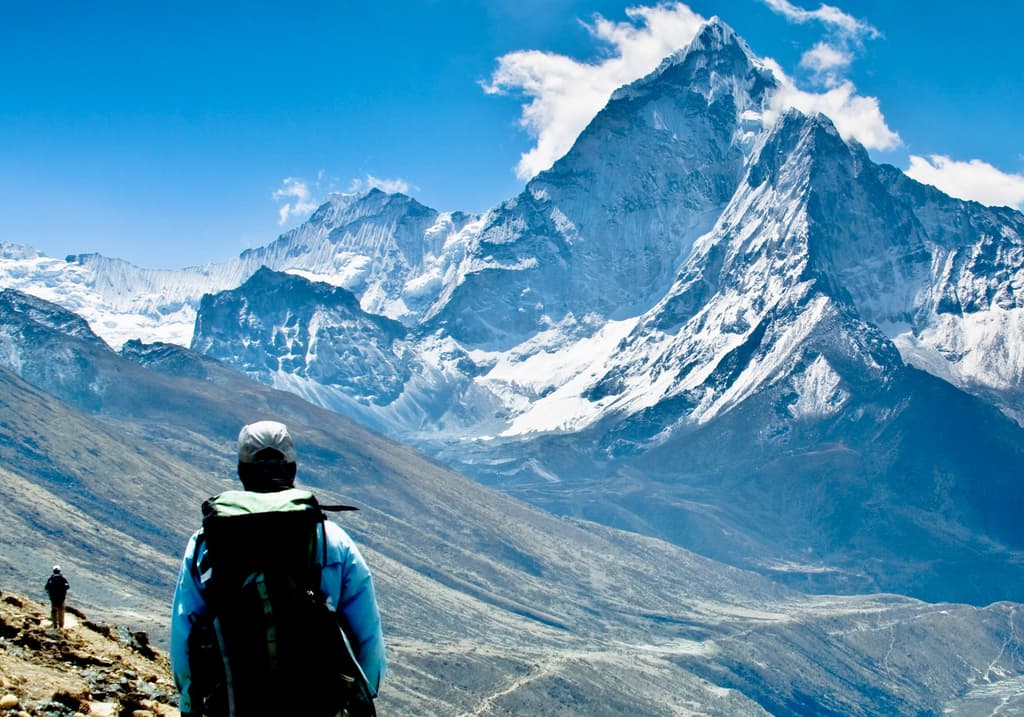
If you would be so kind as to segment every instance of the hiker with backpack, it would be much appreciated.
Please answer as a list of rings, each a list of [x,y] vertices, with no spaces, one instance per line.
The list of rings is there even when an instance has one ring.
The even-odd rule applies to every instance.
[[[321,506],[311,492],[295,488],[296,452],[286,426],[273,420],[244,425],[238,437],[238,474],[244,489],[225,491],[203,503],[203,524],[187,544],[174,596],[171,625],[171,659],[183,716],[258,717],[265,715],[302,715],[306,717],[358,717],[375,714],[373,702],[387,666],[380,617],[370,572],[354,542],[341,527],[325,519],[323,510],[346,510],[347,506]]]
[[[55,565],[45,585],[45,589],[51,602],[51,623],[54,628],[59,629],[64,628],[65,614],[65,604],[66,596],[70,588],[69,582],[63,574],[59,565]]]

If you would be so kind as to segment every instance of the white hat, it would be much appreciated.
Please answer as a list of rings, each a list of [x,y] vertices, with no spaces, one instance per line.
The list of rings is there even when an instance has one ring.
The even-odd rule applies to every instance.
[[[60,573],[61,571],[61,569],[59,565],[54,565],[52,571],[55,573]]]
[[[286,463],[296,463],[296,452],[291,438],[285,425],[275,421],[260,421],[244,426],[241,430],[238,437],[238,458],[240,463],[255,463],[257,453],[268,448],[274,449],[282,454]]]

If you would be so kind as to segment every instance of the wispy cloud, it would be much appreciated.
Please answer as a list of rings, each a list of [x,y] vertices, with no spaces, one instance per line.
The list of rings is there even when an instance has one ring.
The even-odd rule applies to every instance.
[[[934,186],[949,195],[961,199],[977,201],[990,206],[1009,206],[1024,210],[1024,175],[1006,173],[981,160],[957,161],[942,155],[932,155],[928,158],[912,155],[906,174],[917,181]]]
[[[838,83],[837,78],[839,73],[849,67],[855,59],[851,51],[823,42],[819,42],[810,50],[805,53],[801,60],[801,66],[812,71],[818,80],[827,86],[833,86]]]
[[[324,200],[327,194],[337,190],[338,184],[337,180],[328,178],[324,170],[320,170],[313,180],[294,177],[288,177],[283,180],[281,187],[274,191],[272,195],[274,200],[280,203],[279,212],[279,225],[284,225],[291,220],[307,218]],[[406,180],[398,178],[384,179],[367,173],[365,179],[352,179],[347,189],[348,193],[362,193],[375,188],[388,193],[401,193],[408,194],[412,188]]]
[[[816,10],[808,10],[797,6],[787,0],[762,0],[769,8],[785,17],[789,21],[797,23],[820,22],[850,37],[877,37],[881,34],[873,26],[846,13],[834,6],[823,4]]]
[[[349,187],[349,192],[354,193],[361,193],[375,188],[388,193],[397,193],[408,194],[412,188],[406,180],[400,178],[386,179],[379,178],[369,173],[365,179],[353,179]]]
[[[888,126],[877,98],[860,95],[855,85],[844,76],[863,47],[864,39],[880,37],[880,32],[868,22],[858,19],[836,7],[824,4],[815,10],[804,9],[787,0],[761,0],[764,4],[791,22],[801,24],[814,22],[824,26],[826,36],[803,55],[800,66],[811,71],[813,83],[820,91],[804,90],[773,61],[767,61],[780,83],[780,90],[773,96],[770,110],[766,117],[769,121],[785,109],[794,108],[808,114],[819,112],[829,116],[844,139],[857,141],[869,149],[888,150],[898,147],[902,142],[898,134]]]
[[[282,182],[282,186],[273,192],[274,200],[282,203],[279,209],[279,224],[284,225],[292,217],[304,217],[316,209],[318,203],[313,197],[307,182],[301,179],[293,177],[287,177]]]
[[[844,83],[843,74],[852,63],[857,53],[863,50],[864,40],[877,38],[882,35],[875,27],[863,20],[858,19],[836,7],[823,4],[816,10],[808,10],[800,7],[787,0],[761,0],[764,4],[790,22],[799,24],[818,23],[824,27],[826,36],[802,56],[801,67],[811,71],[813,80],[824,88],[831,89]]]
[[[520,158],[516,175],[526,180],[548,168],[569,150],[582,130],[605,104],[614,90],[653,71],[664,57],[691,41],[705,20],[684,4],[676,2],[626,9],[629,22],[613,22],[597,14],[585,27],[600,44],[611,47],[611,54],[596,63],[580,62],[562,55],[537,51],[515,52],[499,57],[497,69],[483,89],[490,94],[519,93],[531,100],[523,106],[521,124],[536,140],[536,145]]]
[[[764,118],[767,123],[772,123],[785,109],[794,108],[806,114],[822,113],[830,118],[844,139],[857,141],[868,149],[887,150],[900,146],[901,140],[898,134],[889,128],[882,113],[877,98],[858,95],[852,82],[845,80],[824,92],[809,92],[799,89],[794,81],[774,61],[766,60],[780,86],[771,99],[771,105]]]

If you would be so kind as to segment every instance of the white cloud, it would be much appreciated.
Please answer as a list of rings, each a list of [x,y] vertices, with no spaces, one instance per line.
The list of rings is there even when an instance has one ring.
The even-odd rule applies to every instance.
[[[793,23],[819,22],[825,26],[828,38],[819,42],[801,58],[801,67],[812,71],[814,81],[825,91],[811,92],[798,88],[795,81],[786,75],[774,61],[766,60],[780,84],[765,119],[772,122],[784,109],[795,108],[806,114],[821,113],[829,117],[845,139],[857,141],[869,149],[888,150],[898,147],[902,142],[898,134],[888,127],[877,98],[859,95],[854,84],[842,75],[855,59],[856,51],[863,50],[863,39],[880,37],[879,31],[867,22],[855,18],[836,7],[823,4],[816,10],[806,10],[787,0],[761,0],[771,9]]]
[[[854,58],[851,52],[843,48],[834,46],[822,41],[816,44],[814,48],[806,52],[801,59],[801,66],[811,70],[818,81],[827,87],[835,87],[841,83],[839,72],[849,67],[852,63]]]
[[[314,180],[310,181],[301,178],[289,177],[282,180],[282,186],[273,192],[273,199],[282,203],[279,209],[279,224],[283,225],[292,219],[305,219],[321,204],[324,196],[335,190],[336,180],[327,178],[324,170],[320,170]],[[368,173],[365,179],[352,179],[348,191],[352,193],[362,193],[376,188],[388,193],[403,193],[408,194],[411,188],[409,183],[402,179],[383,179]]]
[[[867,22],[855,18],[836,7],[823,4],[816,10],[807,10],[797,6],[787,0],[761,0],[765,5],[791,22],[801,24],[816,22],[824,25],[827,38],[816,43],[812,49],[805,52],[801,60],[801,66],[811,71],[813,80],[826,89],[836,88],[843,83],[842,73],[847,70],[855,58],[855,51],[862,51],[864,38],[880,38],[880,32]]]
[[[548,168],[569,150],[582,130],[605,104],[614,90],[653,71],[661,60],[693,39],[705,21],[683,3],[661,3],[654,7],[635,7],[625,10],[630,22],[615,23],[596,14],[592,24],[585,25],[595,39],[612,47],[612,54],[605,59],[592,63],[580,62],[562,55],[537,51],[519,51],[502,56],[485,91],[492,94],[511,92],[522,94],[531,99],[523,108],[521,123],[536,140],[535,147],[522,156],[517,166],[517,176],[526,180]]]
[[[372,174],[368,174],[365,179],[353,179],[349,188],[349,192],[354,193],[360,193],[368,191],[375,188],[387,193],[397,193],[408,194],[411,189],[410,183],[400,178],[388,179],[383,179],[376,177]]]
[[[312,196],[308,185],[304,180],[292,177],[287,177],[282,182],[282,187],[274,191],[272,196],[277,201],[285,201],[279,209],[279,224],[284,225],[292,217],[304,217],[316,209],[318,203]]]
[[[990,206],[1009,206],[1024,210],[1024,175],[1006,173],[981,160],[957,161],[942,155],[932,155],[928,158],[912,155],[906,174],[917,181],[934,186],[949,195],[961,199],[977,201]]]
[[[814,21],[820,22],[844,35],[852,38],[869,37],[878,37],[880,34],[877,29],[865,22],[857,19],[833,6],[822,4],[817,10],[811,11],[801,8],[786,0],[762,0],[767,6],[790,21],[801,24]]]
[[[809,115],[821,112],[830,118],[843,138],[847,140],[855,140],[868,149],[887,150],[897,148],[902,142],[898,134],[889,128],[880,109],[878,98],[857,95],[856,87],[848,80],[841,81],[834,87],[823,93],[806,92],[798,88],[793,80],[786,75],[774,61],[765,60],[765,64],[771,69],[779,83],[779,88],[773,95],[770,108],[764,118],[767,124],[773,123],[786,109],[793,108]]]

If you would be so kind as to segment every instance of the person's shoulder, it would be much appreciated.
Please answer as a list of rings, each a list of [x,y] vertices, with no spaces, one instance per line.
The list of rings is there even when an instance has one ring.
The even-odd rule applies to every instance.
[[[325,535],[329,544],[337,544],[349,546],[354,545],[354,542],[349,534],[341,526],[329,519],[325,519],[324,524]]]
[[[326,564],[360,562],[362,558],[356,543],[342,527],[330,520],[324,520],[324,532],[326,544]]]
[[[203,534],[203,530],[200,526],[190,537],[186,545],[184,557],[187,561],[199,557],[206,552],[206,546]],[[201,554],[199,556],[196,555],[197,551]]]

